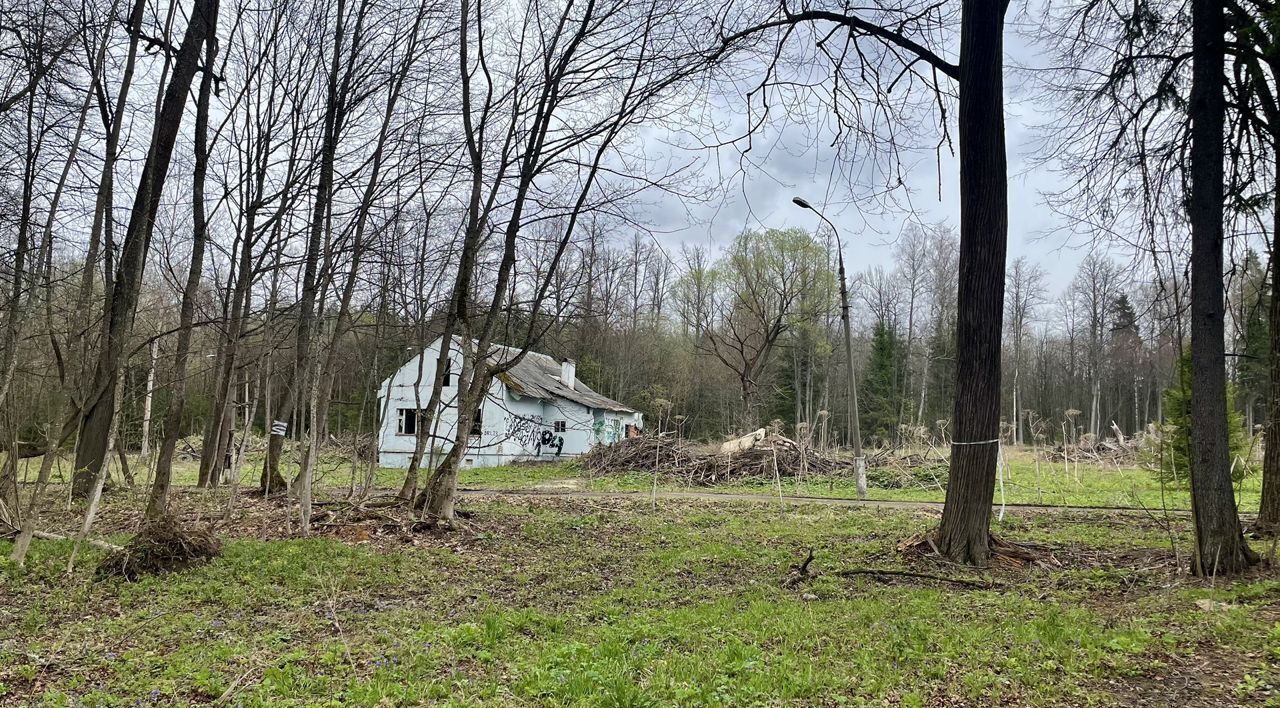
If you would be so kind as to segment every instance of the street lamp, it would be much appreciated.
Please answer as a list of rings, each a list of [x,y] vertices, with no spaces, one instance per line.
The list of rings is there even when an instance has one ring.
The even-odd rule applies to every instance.
[[[841,312],[849,382],[848,415],[850,423],[858,498],[866,498],[867,487],[865,460],[862,449],[858,409],[856,376],[852,348],[849,302],[842,243],[838,229],[823,213],[801,197],[797,196],[791,201],[801,208],[813,211],[830,227],[837,240],[838,262],[838,274],[840,286]]]

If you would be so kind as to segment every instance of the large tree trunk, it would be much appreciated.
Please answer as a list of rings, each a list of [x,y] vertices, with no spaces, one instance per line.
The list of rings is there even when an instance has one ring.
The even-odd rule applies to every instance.
[[[77,357],[76,366],[82,381],[80,395],[87,395],[93,392],[89,363],[90,339],[86,333],[93,327],[94,317],[90,307],[99,256],[104,236],[110,233],[113,221],[110,217],[114,211],[114,165],[119,156],[118,147],[133,77],[143,21],[147,4],[146,0],[134,0],[127,24],[130,38],[120,85],[114,104],[114,114],[106,108],[105,92],[101,89],[106,84],[105,51],[110,33],[104,33],[103,41],[99,46],[95,71],[99,92],[98,96],[106,138],[104,143],[102,169],[95,197],[93,217],[89,232],[87,250],[75,305],[76,328],[69,339],[70,351]],[[109,251],[104,259],[104,290],[110,290],[112,283],[109,270],[110,256]],[[117,5],[114,1],[110,13],[114,17]]]
[[[450,352],[455,325],[451,316],[446,323],[439,353],[437,358],[432,390],[425,409],[421,409],[420,390],[423,363],[420,359],[418,376],[415,382],[415,405],[420,407],[416,413],[415,446],[406,475],[399,494],[400,498],[407,500],[413,500],[418,492],[421,464],[428,445],[434,449],[435,443],[434,427],[442,405],[443,391],[443,373],[450,362]]]
[[[159,519],[167,513],[173,459],[178,441],[181,436],[187,385],[187,370],[195,308],[203,272],[204,255],[208,233],[205,206],[205,186],[208,164],[208,144],[207,131],[213,80],[213,68],[217,52],[215,32],[206,38],[205,67],[199,89],[194,130],[194,149],[195,157],[192,186],[193,212],[193,228],[192,249],[187,278],[182,295],[176,348],[173,361],[173,381],[170,387],[171,397],[157,459],[154,479],[145,514],[148,519]],[[215,24],[218,11],[218,0],[207,0],[210,26]]]
[[[439,466],[434,472],[419,498],[422,503],[424,517],[448,523],[452,523],[455,515],[454,505],[456,494],[457,479],[463,457],[469,446],[472,425],[481,408],[489,387],[490,379],[487,365],[480,357],[474,366],[468,366],[464,357],[463,372],[459,379],[457,406],[457,425],[452,446]],[[464,389],[464,381],[468,384]]]
[[[1271,284],[1269,310],[1269,385],[1267,401],[1267,414],[1262,477],[1261,504],[1256,524],[1259,529],[1273,535],[1280,530],[1280,180],[1277,181],[1275,198],[1273,202],[1273,224],[1270,269]],[[1280,140],[1276,140],[1274,149],[1278,170],[1280,170]]]
[[[144,163],[106,313],[105,338],[94,376],[94,386],[83,408],[73,476],[73,495],[87,499],[104,464],[113,427],[118,380],[125,361],[125,347],[132,325],[156,216],[189,91],[196,72],[202,44],[214,31],[216,4],[214,0],[197,0],[174,63],[174,70],[161,104],[147,158]]]
[[[989,560],[989,524],[995,484],[999,434],[1001,343],[1007,228],[1007,170],[1003,110],[1002,69],[1002,31],[1005,3],[1001,0],[966,0],[963,7],[959,88],[959,118],[961,231],[957,323],[956,391],[950,477],[937,541],[940,552],[956,562],[982,566]]]
[[[1191,121],[1190,188],[1188,207],[1192,238],[1191,273],[1191,355],[1190,466],[1192,508],[1197,541],[1192,570],[1198,575],[1232,574],[1244,570],[1258,559],[1244,541],[1236,508],[1231,477],[1225,368],[1223,258],[1223,142],[1225,107],[1222,70],[1225,57],[1225,27],[1223,5],[1216,0],[1192,0],[1193,77],[1189,108]]]
[[[4,320],[3,336],[0,340],[0,406],[4,403],[16,367],[18,343],[23,326],[24,294],[33,288],[34,280],[27,272],[38,270],[38,265],[28,265],[33,259],[31,239],[31,207],[42,140],[36,138],[33,122],[35,91],[29,95],[27,108],[25,157],[22,175],[22,201],[19,211],[16,245],[11,263],[12,281],[11,288],[0,316]]]

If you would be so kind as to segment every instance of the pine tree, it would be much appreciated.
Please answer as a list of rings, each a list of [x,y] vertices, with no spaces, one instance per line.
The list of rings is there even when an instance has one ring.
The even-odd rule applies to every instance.
[[[1135,310],[1126,294],[1121,292],[1110,308],[1111,328],[1108,346],[1108,387],[1109,407],[1114,421],[1130,434],[1138,434],[1147,422],[1140,419],[1138,378],[1144,361],[1144,348]]]
[[[1246,430],[1250,427],[1247,423],[1261,423],[1264,416],[1270,368],[1268,316],[1270,301],[1265,272],[1256,253],[1251,249],[1246,252],[1238,291],[1236,295],[1239,338],[1235,345],[1236,351],[1239,355],[1236,359],[1236,383],[1239,407],[1246,415]]]
[[[1166,484],[1186,488],[1189,482],[1190,456],[1191,361],[1189,352],[1179,358],[1177,380],[1163,393],[1166,418],[1161,439],[1150,444],[1147,453],[1156,478]],[[1232,404],[1236,392],[1228,387],[1228,410],[1229,446],[1232,463],[1232,478],[1235,483],[1254,472],[1255,466],[1252,461],[1251,438],[1245,430],[1241,413]]]
[[[864,438],[887,442],[895,438],[898,419],[900,388],[897,384],[901,357],[899,340],[893,329],[882,321],[877,322],[873,330],[871,355],[860,387],[859,398],[861,425]]]

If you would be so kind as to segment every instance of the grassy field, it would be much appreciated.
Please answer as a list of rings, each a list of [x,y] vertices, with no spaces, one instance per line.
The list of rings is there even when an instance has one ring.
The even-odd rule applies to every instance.
[[[1063,464],[1038,463],[1029,452],[1005,450],[1003,498],[1007,504],[1036,504],[1054,506],[1122,507],[1154,510],[1186,510],[1190,508],[1189,493],[1185,487],[1162,487],[1149,470],[1136,466],[1123,467],[1074,464],[1065,469]],[[593,476],[572,464],[560,464],[466,470],[462,475],[460,483],[476,488],[496,489],[547,488],[578,488],[599,491],[648,491],[654,487],[652,474],[625,473]],[[695,489],[723,493],[777,494],[818,497],[856,498],[856,486],[852,477],[844,475],[834,477],[786,478],[755,483],[718,485],[714,488],[690,487],[669,478],[659,478],[659,490],[687,491]],[[943,501],[945,490],[934,483],[927,473],[921,473],[924,486],[890,489],[870,487],[868,497],[874,500],[916,501]],[[1256,512],[1260,499],[1260,475],[1254,475],[1245,479],[1237,488],[1237,503],[1242,512]],[[389,480],[402,472],[387,470],[383,473]],[[1001,493],[997,488],[996,503],[1001,501]]]
[[[1190,505],[1187,487],[1161,486],[1150,471],[1138,466],[1114,466],[1038,461],[1028,450],[1003,449],[1003,498],[997,488],[996,503],[1062,506],[1116,507],[1156,510],[1188,510]],[[649,491],[654,487],[653,475],[624,472],[593,476],[570,461],[559,464],[543,464],[462,470],[460,485],[477,489],[511,490],[540,488],[544,490]],[[712,488],[687,486],[672,478],[659,477],[657,489],[668,491],[699,491],[856,499],[856,484],[851,476],[844,474],[830,477],[787,478],[750,483],[722,484]],[[926,471],[917,474],[921,484],[906,488],[882,488],[872,484],[867,497],[873,500],[942,502],[946,493]],[[323,458],[317,470],[316,486],[338,489],[358,487],[367,470],[341,458]],[[1261,476],[1253,473],[1237,486],[1237,503],[1242,514],[1256,511],[1260,502]],[[404,478],[404,470],[375,467],[373,474],[374,488],[398,489]],[[194,462],[180,460],[175,466],[175,485],[195,485],[198,468]],[[251,455],[241,472],[244,485],[255,486],[261,461]],[[33,480],[39,465],[39,458],[23,461],[24,477]],[[55,471],[54,481],[65,481],[69,463],[62,461]],[[145,460],[133,460],[132,465],[145,484]]]
[[[93,579],[101,551],[85,548],[68,576],[69,542],[36,541],[25,569],[4,565],[0,580],[0,703],[7,705],[411,705],[415,704],[605,706],[714,705],[1280,705],[1280,583],[1267,571],[1217,586],[1190,579],[1181,568],[1189,541],[1185,519],[1164,527],[1146,514],[1111,512],[1011,512],[995,530],[1006,538],[1048,544],[1051,564],[976,573],[896,550],[899,541],[937,524],[934,512],[717,502],[526,498],[467,498],[467,529],[450,532],[415,530],[393,509],[365,515],[347,505],[330,505],[316,536],[298,539],[290,530],[284,504],[182,488],[175,504],[187,517],[213,521],[226,541],[224,556],[205,567],[131,583]],[[107,496],[97,528],[119,542],[136,526],[142,495],[124,490]],[[46,529],[73,529],[79,510],[55,493],[44,512]],[[555,469],[468,472],[468,483],[517,484]],[[976,583],[976,587],[933,578],[859,573],[874,569],[915,572]],[[792,568],[812,547],[811,577],[797,578]]]

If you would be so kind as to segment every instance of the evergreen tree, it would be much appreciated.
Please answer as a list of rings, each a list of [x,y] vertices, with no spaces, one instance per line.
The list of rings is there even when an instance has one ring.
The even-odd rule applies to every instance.
[[[949,322],[941,325],[932,333],[928,341],[928,374],[926,388],[926,404],[922,424],[931,429],[932,434],[940,434],[936,426],[938,421],[945,421],[949,424],[951,418],[955,386],[955,337],[954,322]]]
[[[1108,418],[1115,421],[1127,434],[1136,434],[1144,428],[1147,421],[1140,419],[1139,402],[1139,377],[1145,357],[1143,344],[1135,310],[1126,294],[1121,292],[1110,307],[1111,327],[1108,352],[1107,396],[1109,403],[1104,410],[1108,412]]]
[[[1167,484],[1185,487],[1189,484],[1190,456],[1191,362],[1189,353],[1184,353],[1179,359],[1177,380],[1164,393],[1164,407],[1166,418],[1161,439],[1151,444],[1146,453],[1158,479]],[[1232,480],[1238,482],[1253,472],[1255,467],[1252,458],[1251,437],[1245,430],[1241,413],[1233,406],[1234,390],[1228,387],[1228,411],[1229,447],[1232,463]]]
[[[897,384],[901,361],[900,342],[894,330],[882,321],[878,321],[873,330],[871,354],[859,388],[860,420],[864,439],[885,443],[893,440],[897,434],[900,388]]]
[[[1270,301],[1267,279],[1257,254],[1251,249],[1246,252],[1240,278],[1240,285],[1237,295],[1236,317],[1240,320],[1237,329],[1239,338],[1235,345],[1236,353],[1235,370],[1239,409],[1245,412],[1246,428],[1252,423],[1261,423],[1265,417],[1265,413],[1270,364],[1268,316]]]

